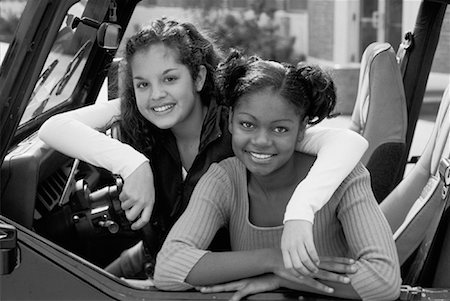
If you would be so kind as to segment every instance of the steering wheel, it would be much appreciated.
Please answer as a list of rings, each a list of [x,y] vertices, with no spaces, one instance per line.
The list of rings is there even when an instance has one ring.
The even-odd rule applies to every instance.
[[[112,234],[118,233],[120,231],[131,231],[130,223],[127,219],[124,212],[121,207],[119,196],[124,183],[122,178],[117,175],[113,175],[115,183],[113,185],[104,187],[96,191],[91,192],[87,182],[83,178],[75,183],[75,190],[71,201],[74,210],[71,217],[77,231],[86,234],[91,234],[101,232],[105,230]]]

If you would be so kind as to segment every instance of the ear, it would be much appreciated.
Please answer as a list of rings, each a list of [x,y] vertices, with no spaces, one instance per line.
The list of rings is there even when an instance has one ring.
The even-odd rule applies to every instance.
[[[204,65],[200,65],[199,70],[197,77],[195,81],[195,87],[197,92],[200,92],[202,89],[204,85],[206,79],[207,71],[206,67]]]
[[[304,137],[306,129],[308,124],[309,119],[310,118],[306,117],[300,122],[298,135],[297,137],[297,141],[302,141]]]
[[[231,134],[233,134],[232,123],[233,111],[231,107],[229,108],[228,121],[228,129]]]

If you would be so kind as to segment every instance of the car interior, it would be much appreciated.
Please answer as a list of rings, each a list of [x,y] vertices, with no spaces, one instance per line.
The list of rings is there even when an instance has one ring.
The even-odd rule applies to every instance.
[[[32,93],[16,136],[11,138],[13,147],[8,151],[1,165],[1,214],[30,231],[99,268],[96,272],[105,273],[102,269],[119,256],[122,251],[132,246],[141,239],[141,234],[131,230],[118,198],[123,181],[106,170],[66,156],[50,148],[39,140],[33,127],[52,115],[97,101],[106,101],[117,96],[117,64],[121,57],[116,53],[117,43],[126,30],[116,25],[112,8],[89,0],[85,10],[77,4],[67,8],[66,12],[47,22],[57,24],[49,52]],[[442,97],[431,135],[420,157],[413,161],[408,157],[422,101],[434,51],[439,40],[439,35],[448,1],[424,1],[422,10],[432,11],[425,20],[418,19],[414,34],[408,35],[396,54],[391,44],[378,42],[369,45],[364,52],[361,61],[357,96],[352,114],[331,119],[322,125],[352,128],[369,140],[369,148],[363,160],[370,172],[374,193],[393,231],[402,268],[405,294],[409,297],[416,292],[415,288],[450,288],[450,235],[448,191],[450,180],[450,85]],[[99,60],[107,63],[89,73],[85,71]],[[94,72],[108,78],[105,82],[90,77]],[[109,129],[105,129],[105,135],[118,136]],[[131,11],[118,18],[131,19]],[[411,171],[404,173],[407,165],[411,165]],[[104,18],[107,9],[111,15]],[[83,82],[85,86],[77,85],[78,81]],[[417,57],[427,57],[425,62]]]

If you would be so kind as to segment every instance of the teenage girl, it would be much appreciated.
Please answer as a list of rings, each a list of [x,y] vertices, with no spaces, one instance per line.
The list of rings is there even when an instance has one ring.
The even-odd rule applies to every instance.
[[[294,151],[299,139],[304,133],[308,124],[317,123],[329,115],[333,107],[335,96],[334,84],[329,76],[318,67],[311,65],[290,66],[253,57],[248,59],[233,52],[218,71],[225,102],[230,106],[229,130],[232,134],[232,146],[235,156],[211,165],[196,187],[186,210],[171,230],[157,258],[154,281],[157,287],[166,290],[181,290],[195,287],[203,292],[238,291],[231,300],[238,300],[247,295],[283,287],[345,298],[371,300],[393,300],[399,296],[401,283],[398,257],[390,228],[374,197],[370,184],[369,172],[359,163],[340,185],[329,201],[316,213],[313,229],[314,242],[321,259],[318,272],[300,277],[285,267],[279,247],[283,230],[283,217],[291,195],[298,184],[305,180],[317,157]],[[229,230],[232,250],[228,252],[211,252],[206,249],[217,230],[223,226]]]

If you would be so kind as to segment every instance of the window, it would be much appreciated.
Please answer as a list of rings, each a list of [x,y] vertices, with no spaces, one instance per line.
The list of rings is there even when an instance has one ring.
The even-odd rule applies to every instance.
[[[29,103],[19,125],[21,125],[42,114],[46,111],[70,99],[80,76],[91,48],[96,39],[96,29],[80,23],[78,18],[81,18],[86,6],[85,2],[78,2],[71,7],[67,13],[63,23],[54,42],[29,101]]]
[[[12,40],[15,31],[19,22],[20,17],[24,9],[27,2],[26,0],[3,0],[1,4],[0,15],[0,65],[6,54],[8,47]]]

